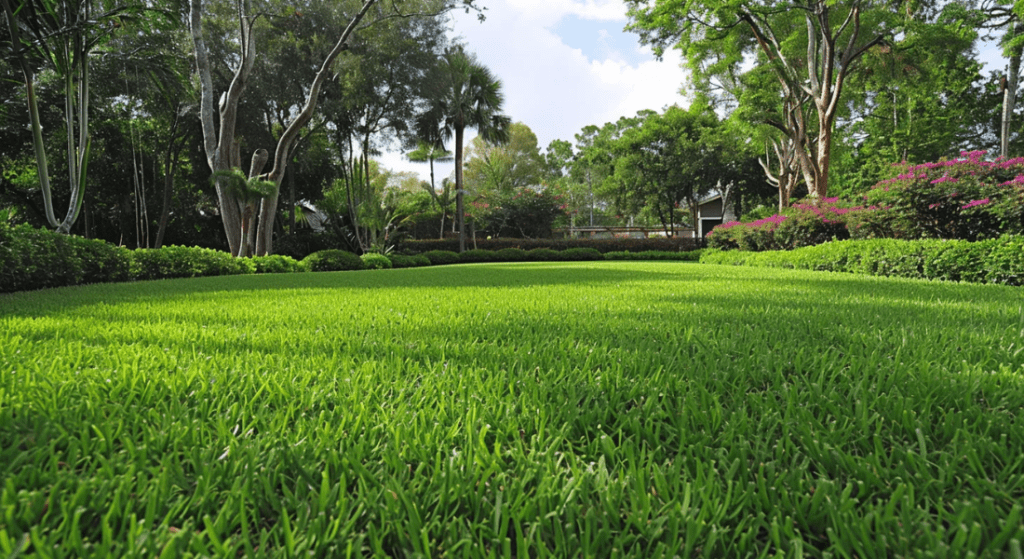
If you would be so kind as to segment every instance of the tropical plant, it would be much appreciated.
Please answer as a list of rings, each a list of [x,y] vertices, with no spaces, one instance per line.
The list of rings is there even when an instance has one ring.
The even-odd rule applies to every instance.
[[[1,0],[10,40],[11,58],[21,71],[25,86],[36,165],[48,224],[66,235],[77,219],[82,207],[91,141],[89,126],[90,74],[89,59],[92,53],[132,16],[143,11],[143,5],[99,5],[93,0]],[[36,75],[44,68],[52,69],[63,83],[65,128],[67,136],[67,163],[70,192],[68,211],[62,220],[58,220],[54,211],[49,173],[35,85]]]
[[[254,256],[254,233],[253,226],[257,204],[264,199],[277,194],[278,186],[276,182],[264,180],[261,176],[247,177],[241,169],[236,168],[213,172],[211,183],[218,185],[238,202],[241,208],[240,231],[241,244],[237,257]]]
[[[484,140],[494,143],[507,142],[509,137],[510,118],[500,113],[504,99],[501,82],[471,54],[466,53],[461,46],[446,50],[439,60],[428,110],[417,120],[418,136],[435,145],[441,145],[453,138],[455,142],[456,214],[459,232],[459,251],[465,251],[466,230],[465,223],[463,165],[463,151],[465,128],[475,128]]]

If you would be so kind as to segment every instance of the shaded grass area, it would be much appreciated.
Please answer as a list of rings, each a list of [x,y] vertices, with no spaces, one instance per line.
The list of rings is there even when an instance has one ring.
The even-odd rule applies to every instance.
[[[380,271],[208,278],[92,286],[0,297],[0,552],[63,556],[237,556],[403,556],[866,557],[872,556],[1001,557],[1019,553],[1024,495],[1024,303],[1019,289],[763,269],[743,269],[675,263],[603,262],[568,264],[494,264]]]

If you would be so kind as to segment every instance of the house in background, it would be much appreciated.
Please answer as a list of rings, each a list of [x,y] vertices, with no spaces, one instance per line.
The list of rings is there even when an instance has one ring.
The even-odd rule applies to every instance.
[[[704,238],[717,225],[734,221],[738,219],[734,210],[733,198],[730,194],[731,188],[726,188],[724,193],[720,191],[714,191],[699,200],[697,216],[696,235],[700,238]]]

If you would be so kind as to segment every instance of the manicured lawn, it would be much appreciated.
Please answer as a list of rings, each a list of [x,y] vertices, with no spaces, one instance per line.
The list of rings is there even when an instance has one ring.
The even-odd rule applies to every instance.
[[[103,285],[0,296],[0,555],[22,550],[34,556],[249,556],[612,557],[899,557],[1019,557],[1024,531],[1024,290],[1013,288],[676,263],[604,262],[471,265],[380,271],[226,277]]]

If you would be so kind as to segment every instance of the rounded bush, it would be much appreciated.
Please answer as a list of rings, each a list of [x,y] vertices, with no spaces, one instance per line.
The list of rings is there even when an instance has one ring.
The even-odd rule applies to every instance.
[[[393,266],[392,261],[385,255],[377,253],[367,253],[360,256],[365,269],[369,269],[373,270],[378,269],[391,269]]]
[[[393,268],[407,268],[425,266],[431,265],[431,261],[423,255],[407,255],[393,254],[388,256],[391,261]]]
[[[328,249],[312,253],[301,262],[305,263],[309,270],[316,272],[332,271],[359,270],[365,268],[361,258],[353,253],[337,249]]]
[[[527,251],[527,259],[531,261],[555,261],[559,260],[559,252],[555,250],[547,248],[535,248]]]
[[[249,259],[235,258],[229,253],[211,249],[197,247],[167,246],[159,249],[138,249],[132,252],[132,276],[141,280],[247,274],[255,272],[256,266]]]
[[[516,262],[528,260],[528,252],[519,248],[504,248],[495,252],[496,261],[509,262]]]
[[[263,256],[256,256],[251,259],[255,267],[255,273],[261,274],[272,273],[286,273],[303,272],[307,271],[304,265],[300,262],[291,257],[278,254]]]
[[[0,228],[0,290],[5,292],[75,285],[83,282],[84,274],[82,258],[77,255],[70,237],[47,230],[34,228],[26,224],[12,227],[2,224]]]
[[[472,250],[468,250],[460,254],[460,261],[464,263],[492,262],[498,259],[494,251],[479,249],[474,249]]]
[[[441,250],[434,250],[421,254],[425,257],[434,265],[453,264],[461,261],[460,255],[454,252]]]
[[[587,261],[604,260],[604,255],[597,250],[592,248],[571,248],[559,252],[559,259],[565,261]]]

